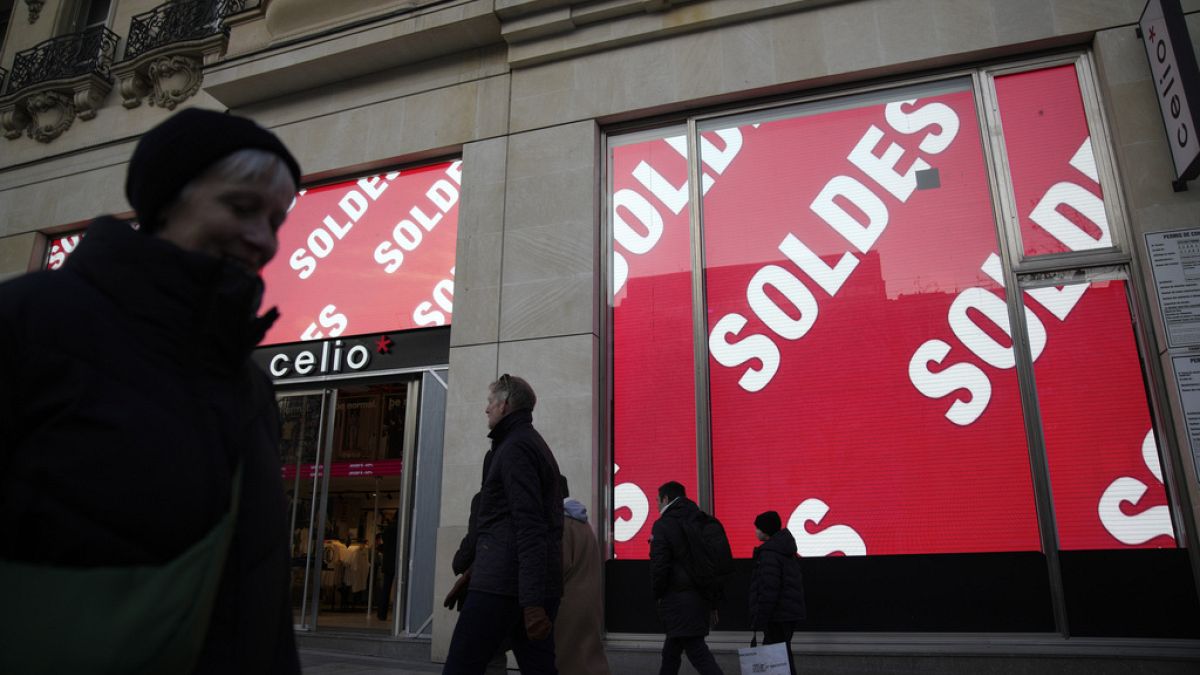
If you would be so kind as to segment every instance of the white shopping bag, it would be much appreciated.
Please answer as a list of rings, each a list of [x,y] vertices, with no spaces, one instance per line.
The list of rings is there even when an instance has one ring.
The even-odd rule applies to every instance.
[[[789,674],[788,657],[786,644],[782,642],[754,647],[740,648],[738,652],[741,675],[785,675]]]

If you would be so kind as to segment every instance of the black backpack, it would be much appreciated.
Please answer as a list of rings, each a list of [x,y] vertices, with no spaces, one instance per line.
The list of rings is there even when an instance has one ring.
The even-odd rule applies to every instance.
[[[702,511],[698,511],[695,516],[682,523],[688,550],[687,569],[698,591],[707,598],[714,601],[720,598],[723,584],[732,573],[733,563],[731,548],[723,527],[718,519]]]

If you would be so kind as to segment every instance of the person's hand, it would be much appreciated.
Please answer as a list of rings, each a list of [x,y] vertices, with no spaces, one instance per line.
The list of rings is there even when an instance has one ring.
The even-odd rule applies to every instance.
[[[445,598],[443,605],[448,609],[456,609],[461,610],[466,594],[470,578],[470,569],[458,578]]]
[[[550,634],[552,628],[552,624],[547,615],[544,608],[539,606],[523,607],[525,628],[527,636],[530,640],[542,640],[547,638]]]

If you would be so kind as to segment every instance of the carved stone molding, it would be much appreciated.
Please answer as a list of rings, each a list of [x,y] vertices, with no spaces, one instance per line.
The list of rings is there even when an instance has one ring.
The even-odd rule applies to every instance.
[[[28,10],[28,20],[29,24],[33,24],[36,22],[45,3],[44,0],[25,0]]]
[[[148,99],[149,104],[171,110],[198,92],[203,80],[203,66],[216,61],[224,54],[229,38],[221,32],[204,38],[165,45],[152,50],[132,59],[114,64],[111,71],[118,82],[123,106],[130,109],[140,106],[143,99]]]
[[[25,107],[32,123],[27,126],[26,132],[30,138],[46,144],[59,136],[70,127],[76,116],[73,98],[53,90],[36,93],[26,98]]]
[[[14,140],[24,134],[40,143],[47,143],[61,136],[73,123],[75,119],[89,120],[95,117],[102,102],[112,87],[110,82],[93,73],[72,78],[52,81],[24,88],[13,94],[0,98],[0,124],[7,139]]]
[[[163,56],[151,62],[148,68],[149,78],[153,86],[153,92],[150,98],[150,104],[172,110],[180,103],[198,92],[202,81],[202,61],[198,57],[179,55]]]
[[[21,137],[29,125],[30,119],[24,107],[7,107],[0,111],[0,125],[4,130],[4,136],[11,141]]]

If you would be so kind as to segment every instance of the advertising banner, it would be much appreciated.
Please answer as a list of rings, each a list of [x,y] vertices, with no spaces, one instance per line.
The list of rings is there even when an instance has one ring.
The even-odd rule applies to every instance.
[[[277,307],[281,316],[260,344],[269,345],[449,325],[452,318],[458,211],[461,188],[461,161],[454,161],[357,179],[300,191],[278,233],[278,252],[262,272],[266,288],[262,308]],[[86,233],[81,232],[54,238],[49,243],[46,269],[59,269]]]
[[[281,316],[263,341],[265,345],[446,325],[451,322],[458,209],[461,187],[461,162],[456,161],[377,175],[301,191],[279,233],[279,248],[275,258],[262,272],[266,286],[263,307],[278,306]]]
[[[990,186],[973,94],[966,81],[739,118],[703,132],[700,146],[705,300],[715,514],[723,521],[737,556],[748,557],[755,544],[753,518],[765,509],[778,510],[804,556],[1030,551],[1041,548],[1030,467]],[[694,496],[696,456],[686,143],[666,134],[613,149],[614,529],[617,557],[645,558],[657,485],[679,479]],[[1109,283],[1033,290],[1022,295],[1042,405],[1060,545],[1069,549],[1173,545],[1164,491],[1144,453],[1147,441],[1157,457],[1122,283]],[[1046,193],[1067,182],[1098,198],[1086,123],[1058,116],[1044,120],[1066,139],[1036,159],[1039,189]],[[1031,219],[1038,233],[1070,251],[1093,246],[1108,233],[1102,210],[1058,208],[1048,208],[1088,227],[1071,230],[1057,221]],[[1045,133],[1036,119],[1025,126],[1006,115],[1004,134]],[[1023,217],[1057,193],[1020,202]],[[651,505],[643,519],[640,495]]]

